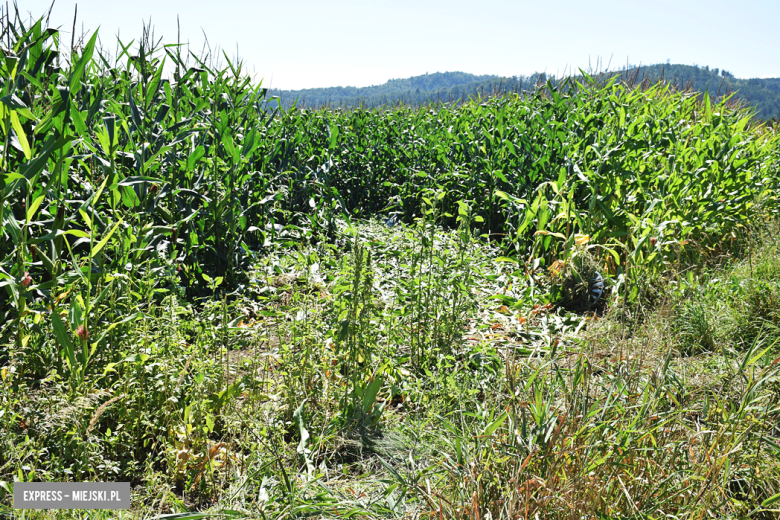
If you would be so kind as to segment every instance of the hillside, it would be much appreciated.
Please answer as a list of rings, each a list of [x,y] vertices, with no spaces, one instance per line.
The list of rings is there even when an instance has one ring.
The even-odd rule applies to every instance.
[[[272,90],[271,95],[279,96],[283,106],[290,106],[296,101],[311,107],[329,106],[338,107],[349,107],[358,105],[371,106],[400,103],[416,105],[432,101],[447,101],[466,98],[483,90],[491,91],[500,85],[504,88],[509,84],[519,87],[520,81],[516,78],[506,78],[490,75],[477,75],[461,72],[439,72],[403,79],[392,79],[381,85],[358,88],[354,87],[336,87],[295,90]]]
[[[361,104],[368,107],[400,103],[414,105],[440,101],[447,102],[466,99],[479,93],[515,92],[533,85],[546,78],[544,73],[527,76],[506,77],[491,75],[479,76],[461,72],[439,72],[403,79],[393,79],[381,85],[360,88],[352,87],[336,87],[295,90],[272,90],[271,95],[279,96],[283,106],[288,107],[297,102],[309,107],[353,107]],[[628,77],[632,75],[653,80],[663,79],[684,88],[689,87],[701,92],[709,91],[714,96],[735,93],[735,98],[756,109],[758,118],[766,120],[780,116],[780,78],[768,78],[738,79],[727,71],[714,68],[675,64],[656,64],[614,72]]]

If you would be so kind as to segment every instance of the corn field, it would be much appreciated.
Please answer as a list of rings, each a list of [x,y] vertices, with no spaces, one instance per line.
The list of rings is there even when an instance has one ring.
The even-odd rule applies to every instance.
[[[216,319],[226,325],[229,296],[250,287],[256,265],[283,244],[299,252],[314,246],[344,247],[343,227],[393,215],[409,227],[435,213],[439,230],[453,230],[496,249],[499,260],[522,266],[532,288],[534,272],[558,271],[585,251],[611,284],[612,295],[636,302],[645,278],[683,269],[704,255],[717,255],[760,218],[775,218],[780,207],[780,134],[728,100],[609,75],[573,77],[524,92],[415,107],[398,105],[372,109],[282,108],[235,58],[222,68],[176,44],[164,45],[145,34],[139,42],[120,42],[114,55],[98,46],[98,33],[70,49],[60,33],[39,20],[27,27],[19,18],[0,35],[0,125],[2,144],[0,183],[0,366],[13,362],[38,379],[52,372],[74,393],[109,380],[119,364],[141,363],[149,355],[120,349],[170,295],[181,289],[181,301],[217,301]],[[428,488],[423,508],[451,518],[500,518],[499,501],[512,495],[511,517],[528,518],[528,503],[544,484],[530,477],[508,496],[497,467],[522,473],[528,464],[564,480],[590,464],[594,481],[607,478],[598,465],[568,459],[544,464],[528,447],[514,465],[501,466],[501,454],[477,441],[471,467],[459,440],[447,474],[460,480],[441,485],[453,502],[444,506]],[[371,254],[346,240],[353,249],[352,280],[339,289],[351,299],[333,312],[345,325],[332,336],[350,346],[339,407],[370,415],[384,380],[373,375],[371,351],[379,340],[371,334]],[[593,399],[563,387],[580,416],[569,423],[540,375],[556,383],[557,366],[525,367],[518,371],[531,379],[523,388],[536,404],[536,427],[514,408],[506,430],[503,416],[479,412],[471,418],[486,439],[520,430],[545,450],[565,450],[563,438],[591,440],[595,433],[582,433]],[[414,338],[448,319],[462,320],[461,299],[436,318],[410,317],[411,354],[404,362],[435,371],[436,361],[420,361],[427,351],[451,355],[461,335],[451,326],[430,342]],[[674,406],[656,375],[652,385],[629,392],[640,397],[644,422]],[[229,377],[219,380],[221,406],[241,393]],[[605,408],[628,433],[635,423],[608,399]],[[433,257],[434,232],[424,227],[420,249]],[[436,269],[427,270],[412,262],[410,279],[420,283]],[[293,428],[304,447],[303,407],[300,403]],[[583,484],[558,483],[584,505]],[[142,422],[136,422],[137,438],[129,451],[145,450]],[[679,488],[667,483],[669,504],[682,507]],[[466,281],[471,274],[462,258],[449,267]],[[434,293],[419,292],[408,306],[437,301]],[[471,471],[482,463],[493,480],[481,482]],[[592,377],[588,364],[578,364],[575,378]],[[310,476],[314,470],[305,447],[298,450]],[[660,509],[660,499],[647,490],[645,500]],[[493,503],[481,509],[479,494],[484,491]],[[552,300],[539,301],[520,323]],[[654,450],[648,437],[641,437],[641,450]],[[539,512],[549,505],[540,498],[533,506]],[[158,424],[157,435],[175,435]],[[363,402],[348,402],[353,389]],[[465,302],[469,292],[452,289]],[[556,352],[551,339],[544,355]],[[162,399],[153,407],[175,406]],[[456,424],[445,425],[456,439]],[[295,358],[302,368],[312,359]],[[178,379],[177,392],[192,357]],[[646,474],[661,478],[650,465]]]

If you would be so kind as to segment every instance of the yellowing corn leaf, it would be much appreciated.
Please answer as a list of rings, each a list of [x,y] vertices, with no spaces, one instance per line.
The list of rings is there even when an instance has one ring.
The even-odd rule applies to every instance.
[[[550,272],[556,275],[566,266],[566,262],[561,260],[555,260],[549,268]]]
[[[221,449],[225,446],[225,442],[220,442],[210,447],[208,451],[208,458],[209,460],[213,460],[219,453]]]
[[[563,239],[567,238],[561,233],[553,232],[552,232],[544,230],[535,231],[534,236],[538,235],[551,236],[552,236]]]
[[[575,244],[577,245],[581,245],[586,244],[590,241],[590,236],[588,235],[582,235],[579,234],[575,235]]]

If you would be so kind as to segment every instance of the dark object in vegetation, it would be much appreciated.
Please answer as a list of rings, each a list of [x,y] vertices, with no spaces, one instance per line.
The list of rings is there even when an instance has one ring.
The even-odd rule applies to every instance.
[[[595,259],[586,254],[576,255],[566,266],[561,273],[561,280],[560,285],[552,290],[553,297],[558,296],[557,305],[568,311],[579,313],[596,310],[596,306],[604,307],[606,302],[602,299],[605,289],[605,280],[598,270],[598,266]]]
[[[602,295],[604,287],[604,282],[603,278],[599,272],[594,272],[594,273],[590,280],[589,295],[590,296],[589,303],[592,306],[599,300]]]
[[[389,227],[393,227],[397,225],[400,221],[400,219],[399,215],[395,214],[385,220],[385,224]]]

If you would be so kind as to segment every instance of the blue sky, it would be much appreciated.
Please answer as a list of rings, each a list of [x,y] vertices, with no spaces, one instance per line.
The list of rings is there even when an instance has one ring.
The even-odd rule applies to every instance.
[[[78,2],[77,34],[99,28],[103,44],[114,49],[117,31],[124,42],[140,37],[142,22],[150,19],[165,43],[176,43],[176,14],[180,15],[182,39],[199,53],[206,33],[212,46],[221,46],[232,58],[237,52],[265,86],[289,89],[335,86],[366,86],[429,72],[461,71],[479,74],[517,75],[543,71],[560,75],[566,71],[595,65],[598,60],[615,68],[627,62],[647,64],[665,62],[706,65],[728,70],[738,77],[780,77],[780,0],[705,1],[693,0],[616,1],[612,0],[500,1],[425,0],[365,1],[339,0],[322,1],[288,0],[168,2],[164,0],[55,0],[49,25],[61,27],[69,43],[75,6]],[[52,1],[27,0],[19,3],[19,11],[39,16],[47,12]]]

